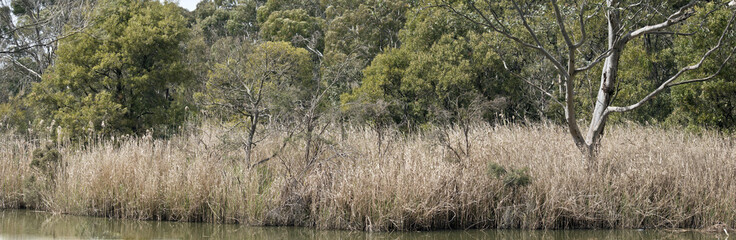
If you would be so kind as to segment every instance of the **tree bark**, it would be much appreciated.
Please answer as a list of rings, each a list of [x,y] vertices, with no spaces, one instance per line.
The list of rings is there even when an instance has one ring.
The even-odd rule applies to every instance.
[[[608,41],[609,56],[606,57],[602,68],[600,84],[590,122],[585,139],[587,147],[583,152],[590,161],[595,161],[601,138],[604,131],[608,115],[607,109],[611,102],[614,94],[618,78],[618,74],[619,63],[624,44],[623,42],[619,41],[620,22],[618,10],[615,9],[616,0],[608,0],[607,3],[610,10],[607,11],[608,33],[607,41]]]
[[[633,39],[650,34],[671,33],[667,31],[663,31],[686,21],[696,14],[696,5],[704,1],[698,0],[690,0],[675,12],[667,16],[666,20],[634,29],[627,32],[625,26],[638,25],[639,22],[623,14],[634,8],[644,7],[641,3],[631,4],[618,0],[606,0],[604,10],[607,23],[607,49],[584,66],[576,67],[576,55],[580,47],[587,42],[586,25],[585,3],[579,6],[579,21],[580,37],[576,43],[574,34],[570,34],[566,26],[566,16],[559,7],[556,0],[551,0],[559,30],[567,47],[565,54],[557,51],[558,55],[566,55],[567,65],[563,64],[563,57],[555,55],[545,47],[546,43],[541,42],[535,31],[527,21],[526,13],[515,0],[510,2],[512,8],[516,13],[520,23],[528,33],[529,37],[522,38],[509,31],[506,25],[493,9],[483,10],[475,5],[475,1],[468,1],[468,10],[474,14],[468,14],[457,8],[449,1],[442,1],[442,7],[447,8],[450,12],[500,35],[523,47],[537,51],[553,64],[558,75],[557,83],[561,92],[564,92],[565,102],[561,104],[564,109],[566,123],[570,134],[577,147],[592,166],[596,164],[598,152],[609,114],[616,112],[627,112],[638,108],[669,87],[680,85],[707,81],[716,77],[736,53],[736,46],[732,48],[718,70],[713,74],[706,77],[687,80],[678,80],[684,73],[701,68],[706,58],[724,46],[724,39],[728,37],[729,29],[736,18],[736,10],[721,34],[717,45],[707,51],[697,63],[683,68],[638,102],[628,106],[611,106],[617,88],[619,64],[625,45]],[[578,73],[587,72],[593,68],[602,62],[601,79],[589,125],[584,136],[577,122],[575,96],[575,78]],[[555,41],[555,49],[560,49]],[[528,81],[531,85],[544,90]],[[550,93],[546,95],[555,98]]]
[[[254,134],[255,136],[257,130],[257,126],[259,119],[260,112],[256,111],[256,113],[255,114],[251,116],[251,125],[248,132],[248,136],[245,149],[245,158],[246,165],[250,166],[251,162],[251,156],[254,143]]]

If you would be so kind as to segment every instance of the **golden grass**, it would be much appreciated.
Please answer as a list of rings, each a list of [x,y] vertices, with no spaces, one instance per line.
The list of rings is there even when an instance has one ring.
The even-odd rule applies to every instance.
[[[598,165],[589,170],[563,128],[552,125],[539,124],[528,126],[499,126],[477,125],[470,131],[471,153],[460,159],[431,133],[401,136],[397,133],[389,133],[379,151],[377,134],[369,130],[349,128],[344,135],[337,130],[325,133],[315,165],[306,165],[302,140],[292,140],[279,156],[252,170],[241,162],[243,152],[228,139],[237,139],[239,133],[216,127],[204,127],[163,141],[148,137],[121,139],[94,144],[87,148],[60,147],[64,167],[54,180],[43,178],[39,172],[29,166],[32,150],[40,144],[6,134],[0,138],[0,208],[28,207],[60,213],[140,219],[242,223],[252,225],[287,225],[312,226],[320,229],[387,230],[494,228],[558,229],[565,228],[702,228],[718,224],[736,228],[736,149],[733,138],[714,133],[692,134],[681,131],[638,126],[616,126],[609,129],[603,143]],[[533,182],[526,186],[510,186],[488,172],[490,162],[517,169],[528,168]],[[254,160],[269,156],[281,146],[283,134],[275,134],[261,142],[254,150]],[[461,131],[449,130],[449,143],[457,149],[464,145]]]

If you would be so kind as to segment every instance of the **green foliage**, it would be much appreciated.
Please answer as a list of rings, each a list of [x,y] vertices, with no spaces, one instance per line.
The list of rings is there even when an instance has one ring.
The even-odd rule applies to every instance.
[[[382,51],[391,48],[397,48],[400,44],[398,33],[406,20],[405,14],[409,9],[409,4],[403,0],[397,1],[379,0],[359,1],[351,0],[339,1],[335,0],[325,11],[326,17],[324,58],[322,73],[324,79],[336,79],[334,86],[337,94],[330,96],[330,101],[339,104],[339,95],[357,87],[363,77],[362,72],[374,57]]]
[[[309,16],[316,17],[321,16],[323,7],[320,3],[322,1],[308,0],[267,0],[264,5],[258,8],[257,15],[257,21],[260,23],[265,23],[272,13],[280,11],[289,10],[301,9],[305,11]]]
[[[11,26],[12,21],[11,12],[11,8],[8,6],[0,6],[0,36],[4,36],[10,32],[12,25]]]
[[[658,36],[647,36],[647,37],[630,43],[624,52],[620,61],[620,68],[618,73],[620,84],[613,103],[618,106],[634,104],[646,96],[650,92],[658,87],[672,75],[676,67],[673,63],[674,56],[672,55],[671,46],[662,44],[662,41],[668,41]],[[612,120],[629,120],[641,123],[652,123],[663,122],[672,111],[670,104],[670,96],[667,94],[663,94],[659,97],[654,99],[644,106],[630,113],[611,116]]]
[[[233,121],[253,124],[253,116],[298,114],[295,109],[306,106],[310,95],[329,87],[318,105],[320,110],[341,105],[342,113],[378,126],[397,124],[411,130],[430,123],[463,124],[469,119],[502,120],[537,118],[538,114],[563,121],[562,107],[554,101],[563,98],[563,89],[556,81],[557,73],[539,52],[522,47],[465,18],[428,5],[440,3],[436,0],[203,0],[192,13],[184,12],[173,4],[162,4],[156,1],[105,0],[98,3],[92,24],[85,32],[62,39],[55,53],[32,50],[0,59],[0,127],[22,129],[36,128],[76,139],[92,133],[104,135],[141,133],[153,127],[176,127],[187,115],[185,107],[195,99],[207,104],[206,110]],[[684,23],[676,30],[696,35],[649,34],[628,42],[620,60],[617,88],[611,104],[619,106],[635,103],[670,77],[680,68],[694,63],[718,40],[712,34],[721,32],[733,11],[718,6],[723,2],[702,2],[693,10],[695,20]],[[665,92],[632,113],[609,115],[611,122],[631,121],[734,131],[736,127],[736,85],[734,79],[736,66],[732,60],[712,82],[679,86]],[[0,48],[8,48],[11,40],[33,39],[32,26],[13,30],[13,20],[34,26],[33,15],[45,16],[56,1],[14,0],[0,10]],[[528,0],[520,5],[528,13],[527,22],[546,49],[557,53],[564,42],[549,2]],[[578,65],[589,63],[606,45],[606,18],[597,6],[589,5],[585,10],[588,42],[579,48]],[[574,99],[579,118],[589,117],[600,83],[600,64],[587,72],[576,75]],[[528,40],[532,37],[517,16],[511,1],[474,1],[476,7],[485,11],[493,10],[510,34]],[[725,38],[724,48],[705,61],[703,69],[686,74],[683,79],[703,77],[717,70],[736,42],[732,30]],[[659,23],[667,18],[655,12],[674,12],[686,1],[677,1],[657,5],[643,12],[630,28]],[[560,7],[573,38],[581,39],[576,5],[560,3]],[[468,0],[444,0],[458,11],[473,12]],[[48,25],[40,28],[43,33],[52,33],[61,27]],[[540,92],[525,81],[531,81],[549,92],[550,97]],[[478,15],[467,15],[471,20],[482,21]],[[49,123],[56,123],[60,128],[49,129]],[[31,74],[23,68],[27,67],[40,74]],[[30,90],[29,84],[43,80]]]
[[[54,179],[56,173],[58,169],[61,165],[61,154],[50,144],[48,144],[43,147],[35,149],[32,154],[32,160],[30,164],[31,167],[41,172],[46,178],[50,179]]]
[[[206,37],[207,43],[213,43],[220,38],[225,37],[252,36],[259,32],[259,28],[256,19],[256,9],[258,4],[256,0],[247,0],[245,1],[203,1],[198,4],[194,12],[196,24],[193,28],[202,30]]]
[[[96,13],[94,25],[83,34],[77,34],[60,41],[56,63],[51,71],[45,74],[42,82],[35,85],[28,99],[41,119],[54,120],[66,136],[76,139],[92,132],[107,134],[131,133],[138,134],[157,126],[172,127],[181,123],[185,115],[185,105],[179,92],[187,86],[190,75],[181,61],[183,55],[179,45],[188,37],[185,20],[174,3],[162,4],[156,1],[122,0],[107,2]]]
[[[736,62],[731,59],[721,70],[714,80],[708,82],[677,86],[672,89],[672,106],[674,110],[667,120],[671,125],[683,125],[694,130],[698,130],[704,127],[721,130],[733,133],[736,129]],[[682,31],[696,32],[697,34],[689,38],[679,38],[675,39],[676,48],[673,49],[676,63],[680,67],[696,63],[708,49],[716,45],[718,40],[715,36],[723,31],[732,13],[730,9],[718,9],[715,3],[708,3],[698,9],[696,17],[697,21],[685,26]],[[735,27],[731,25],[731,30],[725,36],[722,49],[712,54],[703,64],[702,69],[686,75],[687,79],[695,79],[705,77],[716,72],[721,68],[721,64],[736,45]]]
[[[511,168],[508,170],[504,167],[498,164],[493,162],[489,162],[487,167],[487,171],[489,175],[497,179],[501,179],[505,186],[512,188],[524,187],[529,185],[531,183],[532,179],[528,172],[529,172],[529,168],[523,168],[519,169]]]
[[[291,111],[294,103],[301,99],[313,87],[312,76],[312,61],[306,50],[294,47],[290,44],[285,42],[267,42],[254,45],[248,42],[243,42],[233,39],[226,38],[219,41],[213,48],[212,54],[216,56],[214,65],[207,82],[205,92],[197,95],[198,99],[208,106],[210,110],[220,112],[229,119],[253,121],[253,117],[268,114],[273,116]]]
[[[391,47],[396,48],[399,44],[398,32],[403,27],[406,20],[405,14],[409,9],[409,5],[406,0],[395,1],[385,0],[370,0],[338,4],[327,9],[327,18],[329,22],[325,37],[325,45],[326,55],[347,55],[356,54],[360,60],[369,61],[384,49]]]
[[[305,10],[301,9],[289,9],[291,10],[276,11],[271,13],[267,19],[262,23],[261,30],[261,37],[266,40],[271,41],[292,41],[294,37],[299,36],[308,39],[314,35],[321,31],[324,21],[320,18],[309,16]],[[316,45],[320,50],[324,47],[320,37]]]
[[[12,98],[6,102],[0,101],[0,132],[7,130],[14,130],[20,132],[25,133],[29,127],[29,121],[32,119],[30,113],[29,115],[28,106],[24,102],[17,98]]]
[[[480,33],[466,27],[461,20],[434,11],[423,11],[412,17],[400,34],[400,39],[404,44],[399,49],[386,51],[376,57],[370,65],[363,72],[364,78],[362,84],[350,94],[343,95],[342,101],[345,106],[365,104],[375,104],[379,101],[390,104],[387,108],[392,119],[397,123],[407,123],[413,125],[436,121],[457,121],[461,116],[460,112],[477,112],[488,119],[494,117],[495,113],[505,113],[509,116],[525,107],[524,92],[518,79],[510,75],[494,46],[500,44],[494,34]],[[485,108],[479,111],[463,111],[474,107]]]
[[[513,169],[506,174],[505,175],[503,179],[505,185],[513,188],[522,187],[528,186],[531,182],[532,181],[531,177],[528,172],[530,170],[527,168],[523,168],[521,169]]]
[[[499,164],[493,162],[489,162],[487,167],[488,169],[488,174],[496,178],[499,178],[506,174],[507,172],[505,168]]]
[[[403,76],[410,63],[409,55],[405,50],[399,49],[389,49],[375,58],[370,66],[363,70],[364,78],[359,88],[354,89],[352,93],[346,93],[341,96],[343,110],[357,116],[362,116],[366,120],[376,124],[383,125],[408,119],[403,104],[406,100],[400,90]]]

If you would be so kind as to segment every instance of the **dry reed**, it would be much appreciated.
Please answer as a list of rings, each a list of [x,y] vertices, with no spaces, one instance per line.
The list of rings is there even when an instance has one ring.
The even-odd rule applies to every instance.
[[[264,164],[251,168],[242,163],[242,149],[227,139],[237,139],[239,133],[220,128],[206,126],[166,140],[147,137],[119,139],[97,143],[85,148],[60,146],[63,167],[54,179],[44,178],[40,172],[29,166],[32,150],[41,145],[8,133],[0,138],[0,208],[32,208],[67,214],[160,220],[224,222],[254,225],[287,225],[310,226],[322,229],[347,229],[373,231],[429,229],[501,228],[550,229],[587,228],[702,228],[718,224],[736,228],[736,149],[733,138],[715,133],[694,134],[681,131],[638,126],[615,126],[610,128],[604,140],[597,166],[588,168],[562,127],[546,124],[525,126],[512,125],[502,126],[477,125],[469,132],[470,153],[466,155],[452,152],[465,146],[462,130],[448,130],[444,142],[431,133],[406,136],[393,132],[384,137],[379,150],[378,135],[370,130],[357,128],[325,133],[316,160],[311,166],[304,161],[303,141],[292,138],[281,153]],[[527,168],[532,180],[528,185],[511,186],[488,172],[488,164],[498,164],[509,169]],[[267,157],[282,146],[284,135],[275,134],[255,147],[253,160]]]

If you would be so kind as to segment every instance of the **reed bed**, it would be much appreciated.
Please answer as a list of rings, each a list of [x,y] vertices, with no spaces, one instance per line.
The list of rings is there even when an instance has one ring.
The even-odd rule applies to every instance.
[[[30,208],[58,213],[149,220],[196,221],[238,223],[253,225],[290,225],[315,227],[319,229],[342,229],[374,231],[487,228],[560,229],[585,228],[705,228],[715,226],[730,229],[736,227],[736,148],[732,137],[709,132],[699,134],[642,126],[614,126],[607,131],[596,166],[587,165],[562,127],[548,124],[494,126],[479,124],[471,127],[467,140],[459,128],[429,131],[408,135],[390,131],[380,134],[365,128],[329,128],[313,150],[317,153],[313,159],[305,159],[305,142],[300,138],[274,132],[255,147],[252,159],[263,159],[279,152],[274,158],[254,167],[244,162],[240,132],[206,125],[167,139],[154,139],[148,136],[101,141],[84,147],[57,146],[62,162],[51,177],[31,165],[33,151],[44,144],[6,133],[0,136],[0,208]],[[530,182],[515,184],[494,173],[494,166],[501,166],[509,173],[529,174]]]

